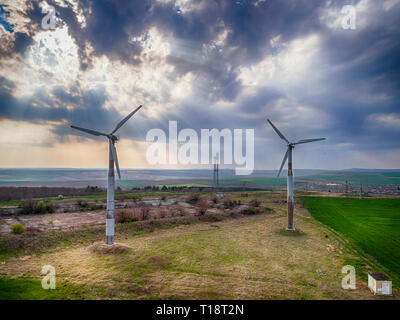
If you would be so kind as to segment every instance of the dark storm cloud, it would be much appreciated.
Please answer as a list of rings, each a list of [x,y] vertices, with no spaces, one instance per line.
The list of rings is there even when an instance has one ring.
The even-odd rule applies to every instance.
[[[167,37],[172,37],[174,46],[166,61],[175,67],[174,76],[179,77],[190,72],[195,74],[198,87],[195,94],[175,108],[173,113],[159,115],[158,119],[147,118],[144,114],[140,115],[146,122],[138,122],[123,129],[130,136],[143,139],[146,128],[159,127],[168,130],[168,120],[178,120],[181,127],[202,128],[256,128],[260,134],[266,133],[265,117],[272,117],[278,121],[282,115],[272,107],[277,100],[291,97],[301,104],[315,107],[331,119],[324,128],[316,132],[300,120],[293,122],[293,133],[303,133],[307,135],[320,135],[329,137],[328,144],[352,142],[359,150],[376,149],[399,149],[400,132],[382,124],[370,125],[374,114],[393,114],[399,116],[400,88],[400,5],[395,5],[389,10],[384,10],[383,1],[369,2],[373,7],[372,12],[360,12],[359,19],[368,22],[354,30],[330,29],[321,18],[324,10],[335,10],[340,14],[341,6],[351,4],[356,5],[360,1],[342,0],[332,2],[317,0],[306,0],[264,1],[254,6],[255,1],[236,1],[232,0],[202,1],[202,8],[181,13],[174,2],[140,1],[82,0],[77,4],[86,17],[86,27],[82,28],[71,6],[61,7],[52,1],[47,2],[56,8],[58,16],[68,25],[69,31],[78,47],[82,71],[88,68],[95,57],[104,55],[111,59],[134,65],[141,65],[141,44],[130,41],[132,37],[142,36],[150,27],[155,27]],[[113,109],[104,109],[104,103],[110,98],[100,89],[87,92],[76,87],[54,89],[50,97],[39,92],[29,99],[21,100],[13,97],[13,83],[0,78],[0,117],[14,120],[35,121],[66,121],[93,128],[113,127],[116,120],[123,116]],[[323,88],[322,92],[309,88],[304,84],[295,89],[283,87],[273,89],[267,85],[258,88],[244,99],[236,101],[243,89],[243,84],[238,77],[240,68],[256,64],[269,55],[280,55],[280,48],[274,46],[270,40],[278,36],[280,42],[286,43],[317,33],[321,40],[319,53],[324,64],[316,65],[315,74],[322,72],[319,85]],[[13,54],[23,55],[40,26],[43,15],[37,1],[33,1],[26,15],[33,21],[30,34],[16,33]],[[234,107],[217,109],[212,104],[221,99],[234,103]],[[64,126],[56,126],[54,130],[61,137],[72,133]],[[228,31],[226,40],[222,45],[215,42],[224,30]],[[89,56],[85,48],[88,43],[94,49]],[[205,46],[209,49],[205,58],[202,53]],[[319,119],[317,115],[311,121],[318,123]],[[75,107],[68,110],[67,105]]]
[[[70,94],[60,87],[53,89],[51,97],[41,91],[36,92],[33,96],[28,99],[15,99],[12,93],[15,86],[12,82],[0,76],[0,120],[5,119],[20,121],[25,121],[37,124],[52,122],[52,132],[57,135],[59,141],[64,141],[68,135],[77,135],[88,138],[101,139],[97,137],[88,135],[70,128],[71,124],[104,132],[110,132],[125,115],[121,115],[116,109],[110,108],[104,108],[104,104],[107,99],[103,90],[96,90],[81,92],[79,88],[71,88],[76,91],[74,95]],[[138,113],[134,118],[141,118],[148,121],[144,125],[142,121],[131,122],[117,132],[126,134],[127,138],[144,140],[145,136],[145,125],[160,126],[161,120],[168,125],[168,120],[156,119],[148,119],[142,114]]]
[[[106,124],[109,116],[109,112],[102,108],[105,98],[101,92],[87,92],[80,97],[79,102],[86,107],[75,106],[76,108],[70,111],[66,106],[62,106],[58,107],[56,103],[57,98],[52,98],[39,91],[30,98],[22,99],[16,99],[11,92],[15,85],[11,83],[3,84],[10,81],[0,77],[0,83],[2,86],[0,89],[0,118],[6,119],[28,121],[36,122],[69,120],[73,121],[82,122],[90,119],[100,124]],[[64,105],[70,105],[74,98],[68,97],[65,93],[61,95],[64,102],[69,101]],[[60,93],[57,88],[54,93],[56,97],[60,97]],[[93,113],[98,114],[94,120],[92,118]],[[40,106],[33,106],[39,102]]]
[[[333,119],[330,128],[325,129],[326,134],[341,142],[349,141],[355,143],[361,150],[399,148],[400,135],[399,131],[380,123],[375,128],[368,119],[374,114],[395,114],[400,115],[399,107],[400,103],[400,59],[400,32],[398,16],[400,15],[400,6],[398,5],[387,11],[382,10],[383,2],[372,2],[374,9],[368,13],[368,22],[363,27],[351,32],[344,33],[336,32],[327,28],[320,30],[323,42],[323,50],[322,54],[333,71],[329,73],[327,84],[330,89],[325,95],[314,95],[303,97],[305,101],[317,106],[331,114]],[[359,14],[360,19],[365,18],[366,12]]]

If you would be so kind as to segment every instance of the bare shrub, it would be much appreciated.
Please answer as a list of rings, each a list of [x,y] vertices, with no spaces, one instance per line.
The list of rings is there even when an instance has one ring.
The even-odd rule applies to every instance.
[[[81,199],[77,199],[76,202],[77,205],[82,208],[87,208],[89,204],[88,203],[86,200]]]
[[[161,208],[159,212],[159,215],[162,220],[164,218],[167,217],[168,213],[168,210],[164,208]]]
[[[225,208],[232,208],[237,205],[237,201],[230,197],[224,197],[223,199],[223,203]]]
[[[253,199],[249,202],[249,205],[252,207],[260,207],[261,203],[261,201],[255,198]]]
[[[31,200],[25,200],[27,201],[23,201],[21,205],[22,209],[22,213],[25,214],[31,214],[36,213],[36,211],[37,201]]]
[[[115,219],[117,223],[124,223],[129,222],[138,221],[138,219],[135,210],[119,210],[116,212]]]
[[[199,211],[200,215],[204,215],[209,208],[209,204],[207,200],[203,199],[199,199],[196,204],[196,205],[198,209],[198,213]]]
[[[189,194],[186,200],[186,202],[190,203],[191,204],[196,204],[197,202],[200,198],[199,194],[195,193],[190,193],[192,194]]]
[[[143,206],[141,207],[140,208],[141,220],[144,221],[144,220],[148,220],[149,216],[150,208],[147,206]]]
[[[177,215],[181,216],[185,216],[186,215],[185,211],[182,207],[178,207],[177,209],[176,207]]]
[[[220,214],[206,214],[200,217],[199,216],[199,220],[205,222],[218,222],[224,220],[224,216]]]
[[[242,209],[240,212],[241,214],[246,215],[255,215],[259,213],[260,213],[259,209],[254,207],[247,207],[249,208]]]

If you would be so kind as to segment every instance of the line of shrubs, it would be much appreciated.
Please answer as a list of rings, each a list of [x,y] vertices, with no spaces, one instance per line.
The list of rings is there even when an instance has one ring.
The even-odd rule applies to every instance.
[[[52,201],[47,201],[39,200],[41,201],[35,200],[26,200],[21,203],[20,207],[22,208],[22,213],[25,214],[35,214],[50,213],[54,213],[55,211],[55,207]]]

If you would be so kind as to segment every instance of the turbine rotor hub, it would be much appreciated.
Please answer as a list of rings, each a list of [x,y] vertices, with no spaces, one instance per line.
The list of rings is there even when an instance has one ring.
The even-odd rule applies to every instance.
[[[119,140],[118,137],[112,134],[109,135],[109,139],[110,139],[114,142],[118,141]]]

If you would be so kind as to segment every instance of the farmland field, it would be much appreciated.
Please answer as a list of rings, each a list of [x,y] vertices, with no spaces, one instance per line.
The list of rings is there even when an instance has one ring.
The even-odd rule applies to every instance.
[[[347,181],[352,184],[356,184],[361,183],[373,185],[386,184],[400,184],[400,172],[367,172],[369,173],[361,172],[327,172],[314,175],[304,176],[300,178],[307,179],[325,181],[344,183]]]
[[[355,199],[337,198],[303,197],[309,211],[313,217],[327,225],[347,238],[351,244],[359,248],[367,254],[373,257],[389,270],[391,276],[400,280],[400,199]]]
[[[359,246],[368,245],[364,250],[379,260],[373,265],[362,255],[349,249],[351,244],[343,241],[333,232],[310,216],[309,212],[299,204],[296,208],[296,225],[298,232],[286,232],[285,227],[287,222],[285,198],[287,193],[280,191],[254,191],[244,193],[232,192],[224,195],[245,205],[257,199],[262,210],[255,214],[239,214],[235,209],[218,211],[216,206],[204,215],[185,213],[171,216],[175,203],[166,212],[166,207],[153,206],[161,215],[127,221],[116,224],[116,251],[103,251],[96,248],[96,244],[104,244],[104,225],[95,224],[72,228],[59,229],[68,222],[62,221],[79,215],[79,225],[90,216],[95,220],[95,215],[102,219],[102,211],[23,215],[18,218],[31,230],[22,234],[0,233],[0,299],[349,299],[382,299],[371,294],[366,283],[366,266],[372,266],[378,272],[392,271],[389,275],[395,274],[398,269],[398,233],[392,238],[386,235],[395,233],[399,226],[396,214],[400,199],[369,199],[361,201],[363,210],[355,213],[361,216],[364,212],[367,222],[375,221],[377,228],[364,227],[363,219],[353,221],[342,208],[360,206],[358,199],[343,199],[346,203],[334,198],[305,198],[310,210],[317,219],[321,220],[319,212],[315,213],[315,208],[321,207],[332,216],[341,211],[339,219],[345,226],[357,225],[359,238],[352,240],[354,235],[344,235]],[[115,198],[145,197],[150,199],[165,197],[186,201],[192,194],[179,192],[147,192],[137,193],[119,192]],[[57,270],[57,289],[50,292],[41,289],[41,267],[50,264]],[[341,288],[342,267],[347,264],[355,265],[357,272],[357,289],[348,291]],[[76,202],[77,199],[67,198],[57,202]],[[394,283],[395,300],[398,296],[398,284]],[[209,193],[199,193],[203,199],[212,197]],[[35,231],[34,221],[39,221],[40,231]],[[100,193],[89,197],[105,198],[105,194]],[[380,217],[372,215],[379,209]],[[375,243],[378,253],[372,250]],[[382,242],[373,242],[374,237]],[[217,205],[224,205],[224,200]]]

